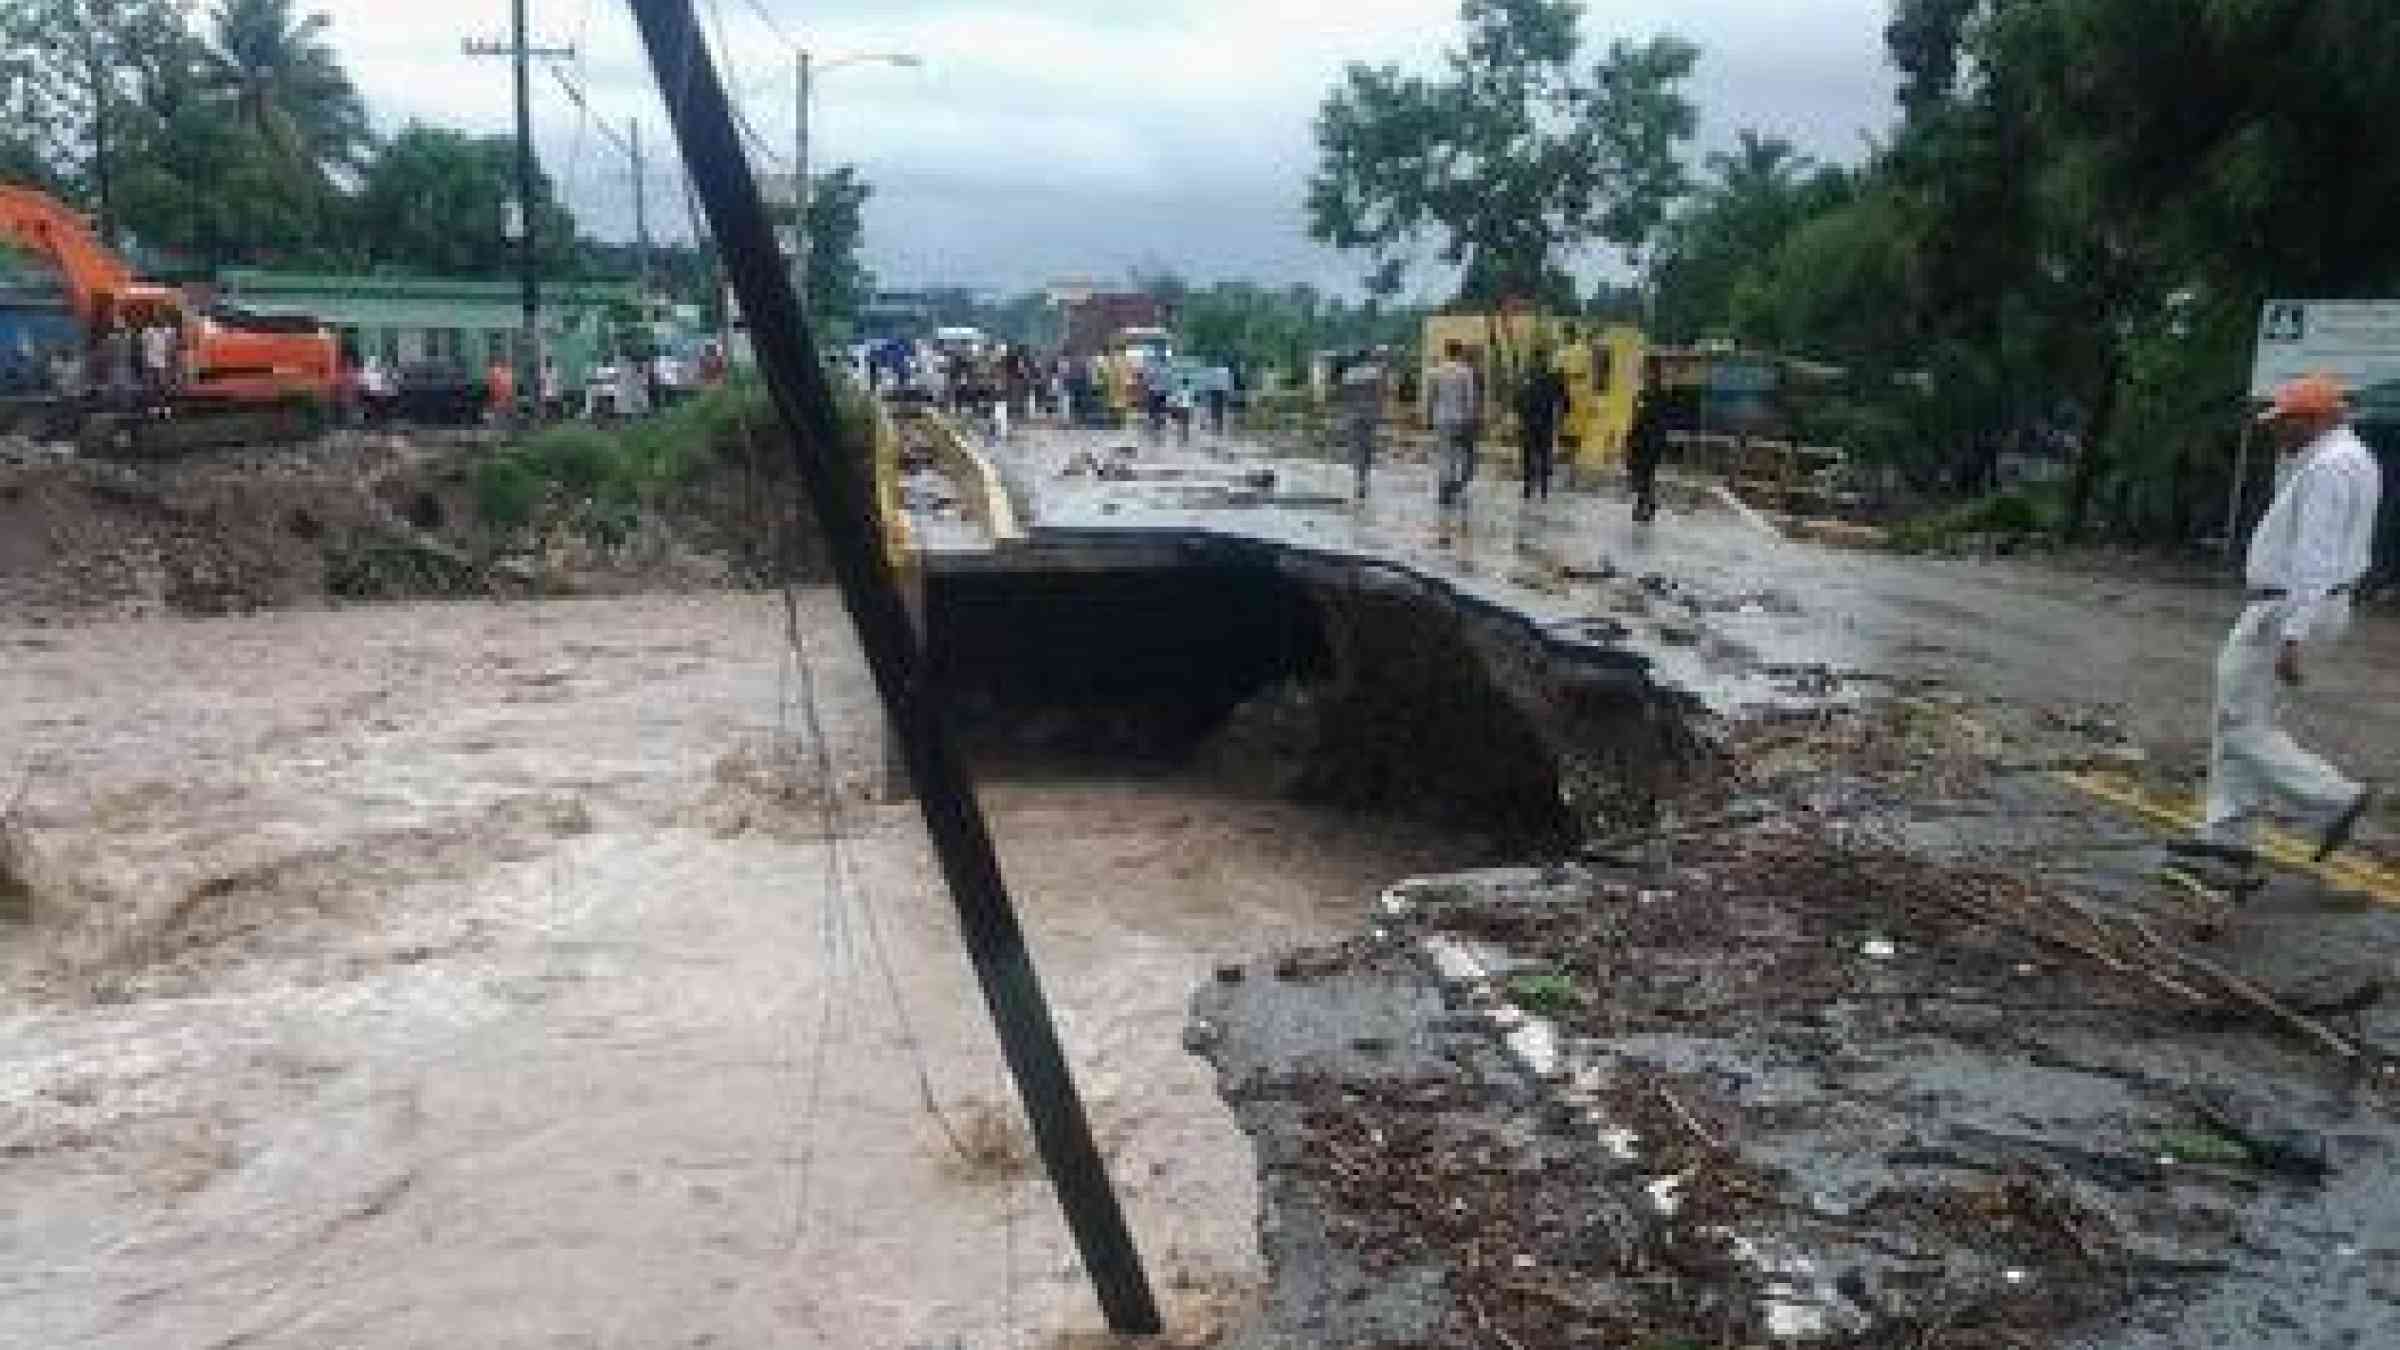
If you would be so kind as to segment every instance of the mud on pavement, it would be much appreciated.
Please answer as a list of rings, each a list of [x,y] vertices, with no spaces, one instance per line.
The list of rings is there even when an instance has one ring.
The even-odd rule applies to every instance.
[[[1430,877],[1392,887],[1356,937],[1224,969],[1194,997],[1192,1035],[1259,1151],[1269,1296],[1241,1347],[1824,1344],[1885,1347],[2365,1346],[2400,1338],[2400,1249],[2390,1239],[2400,1138],[2391,1065],[2400,1019],[2380,998],[2400,930],[2390,912],[2286,881],[2238,911],[2157,882],[2158,843],[2025,765],[2079,760],[2111,737],[2071,720],[1983,709],[1913,694],[1715,726],[1716,768],[1662,807],[1660,826],[1552,866]]]

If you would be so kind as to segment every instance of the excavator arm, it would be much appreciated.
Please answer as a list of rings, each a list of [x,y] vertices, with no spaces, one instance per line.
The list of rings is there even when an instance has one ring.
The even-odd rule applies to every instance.
[[[123,259],[98,239],[78,212],[37,189],[0,184],[0,241],[49,256],[59,267],[72,309],[93,341],[112,328],[142,329],[164,324],[177,330],[180,373],[168,395],[177,413],[287,407],[319,410],[335,396],[339,352],[332,334],[315,322],[246,323],[233,314],[215,315],[189,310],[180,289],[141,281]]]
[[[0,185],[0,240],[51,258],[58,266],[73,309],[88,331],[104,322],[138,283],[130,267],[96,237],[79,213],[43,192],[22,186]]]

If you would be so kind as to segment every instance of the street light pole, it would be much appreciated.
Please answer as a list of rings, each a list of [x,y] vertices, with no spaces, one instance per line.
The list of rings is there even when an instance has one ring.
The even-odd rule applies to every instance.
[[[793,231],[794,285],[803,308],[808,305],[808,267],[813,249],[807,214],[814,190],[810,167],[813,82],[818,72],[812,52],[796,48],[796,93],[793,202],[795,215]],[[921,57],[909,53],[879,52],[842,56],[826,63],[823,69],[827,72],[849,65],[874,63],[903,68],[918,68],[924,63]]]
[[[651,288],[651,244],[647,221],[646,202],[646,165],[642,151],[640,118],[630,119],[629,130],[637,245],[637,268],[640,300],[645,307],[645,323]]]
[[[794,224],[795,290],[804,310],[809,302],[808,267],[812,243],[809,231],[807,214],[811,195],[810,158],[810,118],[812,98],[812,54],[804,49],[797,51],[795,143]]]

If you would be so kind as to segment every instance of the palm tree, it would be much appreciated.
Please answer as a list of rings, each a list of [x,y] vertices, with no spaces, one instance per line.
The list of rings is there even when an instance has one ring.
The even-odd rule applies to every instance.
[[[325,36],[332,22],[324,12],[295,16],[291,0],[220,0],[211,11],[211,35],[203,57],[205,83],[215,95],[230,100],[237,120],[294,164],[321,174],[355,167],[373,141],[363,101]]]
[[[1799,153],[1791,141],[1781,136],[1744,128],[1738,132],[1738,145],[1732,153],[1712,152],[1706,159],[1711,172],[1717,177],[1721,193],[1737,200],[1787,192],[1794,180],[1814,167],[1814,160]]]

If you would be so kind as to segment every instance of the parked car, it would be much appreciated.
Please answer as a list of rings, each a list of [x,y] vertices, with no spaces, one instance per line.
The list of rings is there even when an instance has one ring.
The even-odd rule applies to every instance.
[[[429,362],[402,366],[395,377],[390,414],[402,420],[429,425],[462,426],[480,424],[490,403],[490,388],[484,375],[445,363]]]

